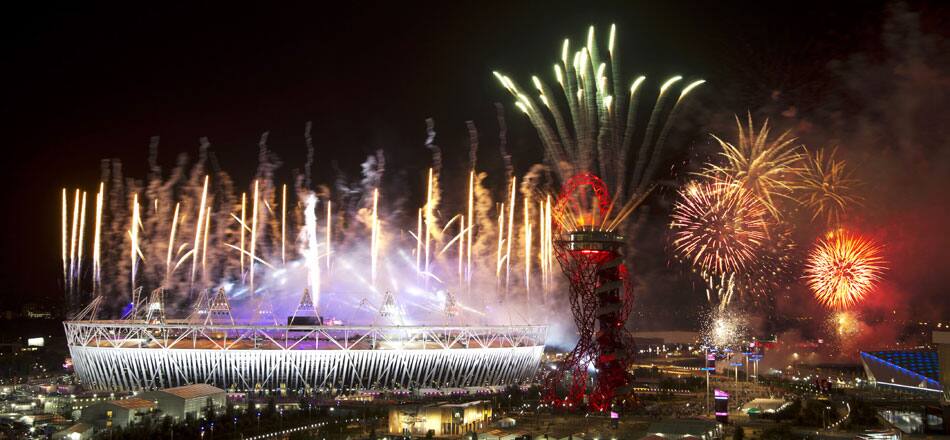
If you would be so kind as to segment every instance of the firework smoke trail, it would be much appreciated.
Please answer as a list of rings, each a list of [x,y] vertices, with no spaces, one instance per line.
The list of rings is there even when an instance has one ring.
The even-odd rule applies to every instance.
[[[734,297],[736,288],[735,272],[728,272],[717,275],[707,275],[707,284],[706,291],[707,299],[710,304],[718,304],[718,311],[724,311],[730,305]]]
[[[524,197],[524,208],[523,219],[524,223],[523,227],[524,233],[524,246],[525,286],[526,297],[530,300],[531,259],[532,241],[532,226],[530,221],[529,208],[530,201],[528,197]]]
[[[86,200],[87,194],[84,190],[82,193],[81,202],[79,227],[77,253],[77,262],[76,283],[78,288],[82,290],[82,270],[83,250],[86,209]]]
[[[62,224],[61,222],[62,254],[63,272],[64,288],[68,299],[69,287],[68,264],[68,211],[67,192],[66,188],[63,188],[62,193]]]
[[[647,164],[653,133],[660,117],[659,112],[653,111],[650,116],[638,154],[633,176],[633,181],[639,182],[644,174]],[[654,108],[662,108],[665,103],[666,93],[669,88],[678,81],[682,80],[682,76],[675,76],[662,83]]]
[[[497,230],[499,231],[497,237],[496,266],[496,287],[500,287],[501,271],[504,261],[503,248],[504,250],[504,228],[505,224],[504,217],[505,208],[504,203],[501,203],[497,221]]]
[[[802,165],[799,170],[797,181],[793,185],[799,203],[813,211],[812,220],[823,217],[829,227],[836,228],[849,205],[859,204],[859,199],[851,194],[853,188],[857,185],[857,181],[851,178],[844,161],[835,159],[836,149],[832,149],[829,154],[820,149],[812,153],[805,149],[802,159]]]
[[[516,178],[512,176],[510,188],[509,212],[508,216],[506,245],[507,247],[505,259],[506,270],[505,283],[505,291],[507,296],[510,287],[511,250],[512,246],[513,229],[515,198]]]
[[[202,272],[202,280],[204,285],[207,286],[210,280],[207,267],[208,236],[209,234],[211,214],[212,210],[210,206],[206,210],[204,219],[205,221],[203,231],[202,256],[201,258]]]
[[[209,176],[206,175],[204,181],[201,198],[198,210],[198,215],[195,226],[195,236],[191,259],[192,260],[191,281],[192,289],[193,287],[197,268],[200,245],[200,240],[202,236],[202,228],[204,225],[205,205],[206,207],[209,180]]]
[[[428,282],[430,271],[430,247],[432,236],[432,230],[435,226],[433,215],[434,206],[433,205],[433,171],[431,167],[428,172],[427,189],[427,194],[426,203],[424,207],[424,222],[425,230],[424,247],[425,257],[424,274],[426,281],[426,287],[428,287]]]
[[[648,188],[661,159],[666,136],[677,113],[677,106],[687,93],[702,84],[701,80],[689,83],[682,91],[670,112],[666,111],[666,96],[673,83],[682,80],[679,75],[665,82],[650,113],[649,122],[636,157],[631,159],[629,151],[638,131],[636,127],[640,87],[646,78],[641,76],[632,81],[627,97],[624,92],[616,61],[618,54],[615,48],[616,27],[612,25],[607,44],[606,59],[601,59],[601,52],[594,40],[594,27],[589,28],[586,46],[570,55],[570,42],[565,38],[561,52],[560,63],[554,65],[554,72],[559,88],[551,89],[536,75],[531,80],[537,92],[537,100],[524,91],[509,77],[497,71],[493,73],[506,90],[515,98],[515,104],[528,118],[538,133],[544,147],[545,159],[562,181],[581,171],[597,172],[611,187],[617,188],[617,198],[623,200],[628,192],[634,195],[640,194]],[[561,109],[559,102],[567,102],[567,112]],[[662,127],[660,135],[654,136],[657,125]],[[635,170],[632,178],[625,173],[629,169]]]
[[[317,237],[317,224],[316,211],[317,199],[315,195],[311,194],[307,198],[305,208],[305,232],[306,246],[303,252],[308,273],[308,284],[314,307],[319,309],[320,290],[321,286],[321,263],[319,257],[319,251]]]
[[[70,295],[75,291],[75,286],[76,248],[79,211],[80,192],[77,188],[75,192],[71,225],[70,242],[69,286]]]
[[[469,296],[471,293],[472,269],[472,254],[474,226],[474,209],[475,187],[475,173],[474,168],[470,171],[469,180],[468,205],[468,217],[467,246],[467,264],[465,277],[466,279],[467,289]]]
[[[175,209],[169,235],[169,243],[166,258],[166,266],[165,283],[167,287],[171,278],[172,270],[171,261],[174,248],[180,209],[180,202],[175,204]],[[242,257],[242,266],[243,264],[243,255]],[[243,237],[243,230],[242,235]]]
[[[458,272],[459,290],[463,287],[465,280],[464,268],[463,264],[464,258],[464,249],[466,228],[465,216],[463,215],[459,224],[458,253],[457,257],[458,263]]]
[[[744,189],[755,196],[775,219],[782,218],[778,204],[778,199],[791,199],[791,193],[795,186],[793,179],[800,173],[801,156],[798,151],[801,146],[793,144],[797,139],[788,131],[773,139],[769,139],[770,129],[768,119],[757,132],[749,114],[748,119],[748,127],[744,128],[737,116],[736,121],[738,132],[738,142],[733,144],[713,135],[722,148],[721,156],[726,160],[724,165],[711,164],[700,174],[704,177],[729,183],[730,187]]]
[[[240,234],[240,248],[239,252],[241,280],[244,281],[245,265],[246,233],[247,229],[246,222],[246,193],[242,191],[241,200]]]
[[[286,266],[286,215],[287,185],[283,183],[282,188],[281,211],[282,209],[281,218],[281,261],[282,265]]]
[[[659,157],[662,152],[663,148],[666,144],[666,140],[672,127],[674,121],[681,107],[680,103],[690,91],[705,83],[705,80],[698,80],[689,84],[681,90],[680,94],[667,117],[663,127],[655,143],[656,145],[652,155]],[[644,176],[639,180],[643,182],[637,189],[636,194],[647,192],[649,186],[652,181],[657,169],[660,164],[660,160],[651,160],[649,166],[646,170]],[[664,85],[668,88],[671,81]]]
[[[93,257],[93,289],[94,295],[98,295],[101,285],[101,236],[102,214],[104,198],[104,183],[100,181],[99,190],[96,197],[96,206],[94,232]]]
[[[837,230],[820,239],[809,256],[804,275],[806,282],[819,302],[830,309],[842,310],[852,307],[863,300],[881,278],[885,267],[880,247],[870,240],[843,230]]]
[[[249,282],[251,296],[256,295],[255,284],[255,267],[256,251],[257,235],[258,213],[259,187],[259,180],[254,180],[254,189],[252,203],[252,221],[250,241]]]
[[[762,204],[751,193],[738,189],[727,182],[698,183],[693,181],[680,191],[680,198],[674,205],[670,227],[673,231],[673,247],[678,254],[706,273],[720,274],[742,270],[753,261],[767,239],[766,230],[768,225],[764,216],[766,211]]]
[[[422,271],[421,260],[422,256],[423,236],[422,237],[423,229],[423,210],[421,207],[418,211],[417,222],[417,228],[415,236],[416,240],[416,272],[417,276],[421,276]]]
[[[116,160],[105,162],[97,205],[105,206],[105,185],[109,184],[109,211],[96,214],[100,228],[103,220],[110,224],[99,238],[101,247],[130,249],[130,255],[103,265],[107,281],[99,294],[110,295],[165,288],[169,307],[192,309],[194,297],[212,284],[221,285],[237,304],[252,300],[283,301],[295,279],[310,279],[299,276],[307,266],[293,262],[295,249],[286,252],[286,234],[297,234],[305,229],[305,201],[310,191],[297,190],[299,205],[285,195],[286,185],[272,182],[260,170],[254,182],[255,193],[237,191],[203,142],[199,161],[191,165],[182,154],[170,176],[164,178],[150,149],[150,171],[145,182],[121,176],[121,163]],[[425,190],[432,193],[429,205],[421,210],[422,223],[429,208],[429,270],[419,272],[441,291],[452,284],[451,274],[455,272],[460,290],[470,286],[469,292],[482,292],[482,283],[490,283],[490,260],[505,264],[507,291],[487,288],[488,294],[470,297],[460,304],[465,310],[479,310],[491,299],[512,298],[511,306],[520,307],[522,289],[538,292],[537,279],[532,272],[543,270],[545,258],[541,241],[547,210],[538,198],[527,197],[519,207],[510,187],[521,183],[512,175],[506,179],[504,204],[494,207],[490,191],[482,185],[488,175],[470,168],[468,187],[458,191],[462,208],[444,225],[439,219],[437,171],[433,167],[431,184]],[[377,195],[375,221],[353,221],[369,215],[368,190],[379,189],[366,186],[336,195],[340,200],[327,200],[327,265],[335,254],[350,268],[372,245],[371,234],[361,235],[363,226],[376,224],[376,283],[381,275],[392,278],[393,287],[415,297],[411,301],[427,306],[421,296],[423,280],[405,280],[399,273],[400,258],[409,269],[412,265],[411,249],[424,234],[415,233],[416,242],[384,236],[379,209],[385,209]],[[75,202],[69,188],[63,190],[62,254],[64,277],[75,292],[82,283],[76,279],[92,258],[93,274],[98,273],[97,251],[83,248],[86,235],[81,189]],[[371,276],[350,280],[334,280],[335,289],[369,288]],[[334,227],[338,227],[336,254],[329,249]],[[319,265],[324,265],[324,239],[320,239]],[[204,154],[209,155],[213,169],[203,168]],[[520,283],[521,264],[525,264],[525,284]],[[335,213],[330,204],[343,203],[344,208]],[[191,258],[192,271],[181,271]],[[497,237],[500,247],[493,253],[491,248]],[[300,261],[306,257],[301,239]],[[279,259],[286,267],[267,263]],[[493,216],[498,215],[499,227],[494,227]],[[251,263],[245,267],[245,257],[251,258]],[[388,255],[391,238],[393,255]],[[252,286],[239,287],[245,280]],[[226,249],[237,249],[237,256]],[[323,279],[324,292],[329,280]],[[442,256],[452,246],[454,251]],[[283,205],[279,213],[275,204]]]
[[[377,264],[379,253],[379,231],[378,204],[379,194],[378,189],[374,189],[373,196],[371,222],[371,247],[370,251],[371,257],[371,281],[373,286],[376,287],[377,283]]]
[[[328,273],[331,267],[332,241],[332,201],[327,200],[326,227],[326,245],[327,251],[326,266]]]
[[[554,274],[553,267],[554,269],[555,259],[553,245],[554,242],[553,227],[554,226],[552,212],[551,197],[549,194],[547,197],[545,209],[545,221],[547,237],[544,239],[547,247],[546,254],[546,262],[548,273],[548,279],[549,289],[552,284]]]
[[[546,215],[544,202],[539,200],[538,205],[539,243],[538,262],[542,291],[542,299],[544,299],[548,288],[547,281],[547,270],[545,262],[547,242],[545,242],[547,235],[545,228],[545,217]]]
[[[141,222],[140,217],[140,210],[137,192],[133,196],[132,214],[129,234],[130,234],[131,243],[130,247],[131,269],[130,273],[131,287],[131,291],[134,292],[136,288],[136,278],[138,266],[138,258],[141,254],[139,246],[139,227]]]

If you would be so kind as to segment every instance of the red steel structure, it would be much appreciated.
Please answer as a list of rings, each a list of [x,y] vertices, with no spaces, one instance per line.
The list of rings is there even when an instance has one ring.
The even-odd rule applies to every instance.
[[[583,405],[585,395],[590,409],[604,411],[614,406],[632,402],[631,379],[626,367],[633,361],[633,339],[624,326],[631,311],[633,300],[632,289],[623,255],[624,237],[597,225],[606,223],[593,218],[609,213],[611,205],[610,196],[603,182],[592,173],[580,173],[566,182],[557,201],[555,215],[562,219],[568,209],[575,213],[591,212],[591,221],[583,221],[573,230],[566,230],[559,224],[554,247],[559,264],[570,282],[570,304],[580,338],[574,350],[565,358],[562,368],[550,373],[545,382],[545,400],[556,407],[578,407]],[[589,394],[587,390],[588,369],[591,364],[596,370],[596,379]],[[560,397],[557,390],[569,373],[570,380],[567,396]]]

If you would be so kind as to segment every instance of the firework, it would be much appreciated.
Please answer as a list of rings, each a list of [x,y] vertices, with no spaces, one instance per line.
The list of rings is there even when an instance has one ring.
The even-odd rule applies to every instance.
[[[304,233],[306,244],[304,251],[304,256],[308,270],[308,285],[312,300],[315,308],[319,308],[320,303],[321,271],[319,257],[319,247],[317,237],[317,226],[316,207],[318,200],[312,193],[307,197],[304,214],[305,226]]]
[[[570,41],[564,40],[560,60],[553,68],[557,87],[551,88],[537,76],[530,78],[538,94],[533,97],[508,76],[498,72],[493,73],[502,85],[515,99],[515,105],[524,113],[535,128],[543,144],[546,161],[562,181],[580,172],[595,172],[617,190],[616,199],[624,200],[626,191],[636,195],[647,192],[660,162],[663,146],[684,96],[705,81],[697,80],[685,85],[669,109],[670,91],[674,84],[682,80],[682,76],[675,76],[664,82],[654,103],[636,155],[631,154],[636,135],[641,132],[637,118],[644,76],[627,83],[620,75],[615,46],[616,27],[611,25],[606,52],[594,41],[595,28],[590,26],[585,46],[570,55]],[[566,112],[560,104],[567,103]],[[633,169],[632,177],[626,173]]]
[[[789,289],[797,279],[799,266],[798,261],[802,259],[798,252],[798,248],[792,237],[793,228],[785,222],[769,221],[768,226],[768,239],[756,254],[756,258],[748,264],[744,270],[737,274],[736,281],[738,294],[748,299],[764,299],[769,300],[779,291]]]
[[[716,309],[708,314],[703,333],[704,341],[709,345],[715,347],[736,347],[740,345],[748,333],[749,327],[743,315],[732,309]]]
[[[328,200],[327,202],[326,221],[326,257],[326,266],[327,270],[330,270],[331,264],[332,245],[331,241],[332,235],[332,201]]]
[[[830,233],[819,241],[811,253],[807,262],[804,276],[808,285],[812,290],[817,300],[828,308],[840,310],[850,308],[863,300],[881,278],[884,267],[884,263],[879,246],[867,239],[843,230],[838,230]]]
[[[61,243],[63,270],[63,278],[66,289],[68,292],[70,280],[71,282],[68,272],[68,236],[68,210],[67,191],[64,187],[62,191],[61,230]]]
[[[725,160],[724,165],[711,164],[700,174],[707,178],[728,183],[730,187],[748,192],[754,195],[775,219],[781,218],[778,203],[780,199],[790,199],[795,185],[793,178],[798,175],[801,156],[798,152],[799,146],[793,144],[797,140],[787,131],[775,138],[769,139],[770,130],[768,119],[757,132],[749,115],[748,126],[744,127],[737,116],[738,142],[734,144],[713,135],[723,149],[720,154]]]
[[[245,258],[246,238],[246,234],[249,229],[246,223],[246,192],[242,192],[241,197],[241,215],[239,223],[240,223],[240,248],[239,252],[240,270],[242,281],[244,276],[245,268]]]
[[[201,259],[202,269],[202,280],[204,284],[208,284],[209,280],[207,265],[208,236],[209,235],[211,214],[212,209],[209,205],[205,212],[205,222],[203,230],[202,249],[202,255]]]
[[[834,330],[835,334],[841,338],[844,338],[856,336],[859,332],[861,327],[861,323],[857,315],[850,311],[840,311],[831,315],[828,322],[830,328]]]
[[[75,285],[76,269],[76,249],[79,213],[80,191],[78,188],[75,192],[73,206],[72,219],[70,233],[70,251],[69,280],[70,290],[73,290],[73,286]]]
[[[433,195],[433,169],[429,168],[428,172],[427,187],[427,195],[426,202],[424,206],[424,215],[425,235],[424,244],[425,258],[424,273],[428,283],[428,276],[430,273],[430,246],[432,239],[432,233],[430,229],[435,227],[435,220],[433,217],[434,206]]]
[[[510,286],[511,251],[512,247],[513,225],[515,209],[515,200],[516,178],[512,177],[510,188],[510,200],[508,205],[509,209],[507,225],[506,253],[505,260],[506,271],[505,284],[506,295],[508,293]]]
[[[857,181],[851,178],[844,161],[835,159],[836,149],[827,154],[822,150],[817,150],[812,154],[806,150],[802,157],[802,165],[798,173],[798,179],[794,186],[797,200],[806,207],[813,211],[812,220],[823,217],[829,226],[834,227],[838,224],[847,207],[859,202],[857,198],[850,194]]]
[[[524,207],[523,218],[524,222],[523,226],[524,242],[524,254],[526,257],[524,260],[525,271],[524,276],[524,283],[526,295],[529,299],[530,297],[531,261],[530,255],[532,254],[532,226],[530,221],[529,206],[529,197],[524,197]]]
[[[200,243],[200,239],[202,235],[202,229],[204,222],[205,208],[207,200],[209,179],[209,176],[205,176],[203,188],[196,223],[194,245],[191,252],[192,265],[191,276],[191,283],[193,286],[197,269],[198,257],[198,252]]]
[[[287,194],[287,184],[282,185],[281,214],[281,259],[282,265],[286,265],[286,216]]]
[[[252,215],[250,241],[249,282],[251,295],[255,295],[255,263],[257,236],[258,212],[259,188],[259,180],[254,180],[254,189],[252,203]]]
[[[469,177],[468,204],[468,216],[467,239],[466,271],[465,275],[468,293],[471,293],[472,269],[472,254],[474,226],[475,217],[474,216],[474,199],[475,177],[475,171],[471,170]]]
[[[335,191],[323,186],[316,190],[273,181],[271,155],[261,155],[258,174],[246,190],[237,190],[227,172],[205,173],[203,149],[190,172],[183,163],[169,175],[176,176],[164,182],[155,172],[146,185],[118,176],[105,176],[96,194],[95,229],[91,207],[84,203],[92,198],[82,189],[63,188],[59,229],[66,300],[75,301],[91,286],[95,295],[122,299],[121,304],[134,304],[119,316],[141,319],[141,292],[161,288],[169,306],[180,307],[187,303],[192,311],[206,306],[215,290],[223,289],[230,300],[253,307],[255,320],[289,303],[298,304],[301,290],[308,289],[316,308],[348,301],[348,296],[335,296],[328,292],[364,292],[371,294],[390,289],[410,306],[425,311],[433,310],[430,293],[448,290],[450,286],[478,293],[464,299],[490,304],[492,298],[521,308],[530,296],[543,295],[551,283],[552,202],[536,192],[518,193],[518,180],[513,173],[505,177],[496,205],[489,190],[480,185],[486,175],[470,170],[468,186],[457,191],[459,212],[443,222],[439,201],[442,195],[440,176],[435,166],[426,175],[425,200],[410,234],[387,234],[383,220],[388,210],[377,165],[366,163],[361,187],[339,180]],[[99,288],[100,249],[122,249],[103,256],[106,283]],[[459,304],[462,309],[478,314],[484,313],[472,304]],[[347,276],[335,278],[333,269],[344,270]],[[88,271],[90,259],[93,277],[79,275]],[[533,319],[547,315],[539,309]],[[105,309],[117,308],[118,303],[106,305]],[[492,274],[491,259],[497,263]],[[102,310],[113,315],[119,310]],[[491,249],[497,237],[499,247]],[[490,280],[496,288],[483,284]]]
[[[97,194],[94,231],[93,256],[93,289],[95,293],[98,293],[101,281],[101,233],[102,215],[104,196],[104,183],[100,183],[99,190]]]
[[[83,250],[86,210],[87,193],[83,190],[81,201],[80,215],[77,252],[77,260],[76,281],[77,285],[81,286],[82,272]]]
[[[140,227],[141,222],[140,217],[140,209],[138,199],[138,194],[133,194],[132,216],[129,233],[130,239],[130,250],[131,270],[130,272],[131,288],[134,292],[136,288],[136,277],[138,269],[139,257],[142,255],[139,247]]]
[[[602,201],[610,198],[606,186],[600,178],[590,173],[579,173],[565,184],[562,190],[562,194],[570,194],[570,197],[560,197],[554,209],[553,220],[561,230],[576,230],[592,228],[608,232],[614,232],[632,212],[641,204],[652,189],[652,187],[627,201],[621,209],[614,209],[616,200],[611,198],[609,204]]]
[[[375,287],[377,279],[377,271],[379,251],[379,226],[378,205],[379,195],[378,188],[374,188],[373,194],[372,211],[370,221],[371,234],[370,249],[371,277],[372,283]]]
[[[723,274],[742,270],[754,260],[767,239],[766,230],[768,224],[765,219],[766,209],[752,193],[736,187],[726,180],[702,183],[693,182],[680,191],[680,200],[675,203],[670,227],[674,232],[673,244],[675,251],[705,273]]]
[[[706,289],[707,301],[711,304],[718,304],[719,310],[724,310],[731,302],[736,292],[736,275],[734,271],[727,273],[723,273],[717,276],[708,275],[706,281],[707,285]]]

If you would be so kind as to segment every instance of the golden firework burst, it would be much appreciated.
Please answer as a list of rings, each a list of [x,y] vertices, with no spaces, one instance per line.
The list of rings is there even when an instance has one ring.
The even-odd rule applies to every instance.
[[[810,256],[805,271],[805,280],[820,303],[831,309],[843,310],[852,307],[864,299],[880,279],[885,268],[880,246],[870,240],[843,230],[837,230],[820,239]]]

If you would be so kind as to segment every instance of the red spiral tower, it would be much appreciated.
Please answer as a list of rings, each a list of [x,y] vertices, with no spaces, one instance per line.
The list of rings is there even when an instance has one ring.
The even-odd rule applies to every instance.
[[[612,207],[609,194],[603,182],[592,173],[580,173],[566,182],[558,198],[554,213],[557,218],[572,217],[574,225],[568,227],[559,221],[554,247],[559,264],[570,282],[570,304],[579,335],[577,346],[565,359],[562,368],[551,373],[546,380],[546,400],[556,407],[580,407],[586,395],[589,408],[600,411],[631,402],[631,378],[627,368],[633,360],[633,340],[624,325],[632,307],[632,290],[623,256],[624,236],[608,229],[600,217],[608,215]],[[569,389],[565,397],[559,396],[557,389],[564,381],[566,375],[570,375]],[[596,370],[596,377],[592,389],[588,394],[588,370],[591,366]]]

